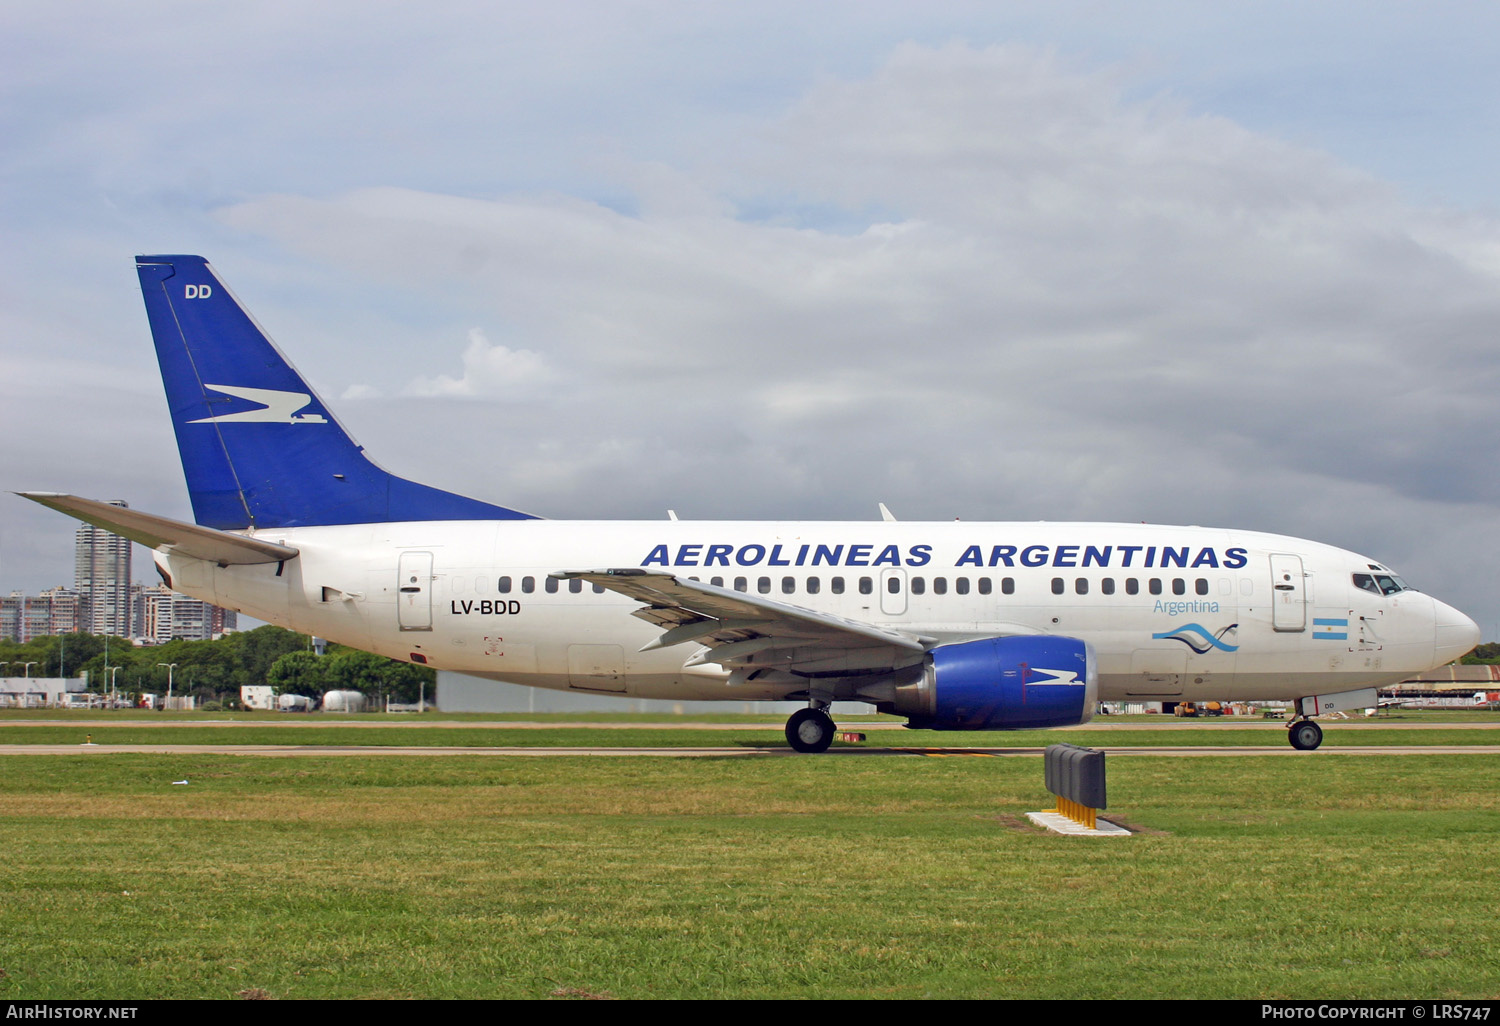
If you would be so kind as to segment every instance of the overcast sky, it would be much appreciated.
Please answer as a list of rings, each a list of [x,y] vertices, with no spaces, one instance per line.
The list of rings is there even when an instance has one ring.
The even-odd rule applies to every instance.
[[[1500,478],[1495,469],[1500,377],[1500,8],[1490,3],[564,3],[130,3],[0,5],[0,342],[5,374],[0,487],[66,491],[191,519],[131,259],[137,253],[203,253],[379,461],[397,473],[553,518],[874,518],[882,500],[902,519],[1158,521],[1260,529],[1317,539],[1370,554],[1476,618],[1491,641],[1500,623]],[[12,496],[0,496],[0,590],[71,582],[73,522]]]

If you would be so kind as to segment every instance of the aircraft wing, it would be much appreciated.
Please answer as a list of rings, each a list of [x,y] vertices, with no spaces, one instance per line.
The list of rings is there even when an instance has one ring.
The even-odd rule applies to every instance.
[[[765,597],[722,588],[671,573],[628,568],[554,572],[554,578],[585,580],[644,603],[633,615],[663,628],[663,633],[641,649],[645,651],[693,642],[707,648],[685,664],[718,663],[730,669],[778,669],[800,677],[837,676],[916,662],[936,641],[932,638],[814,611]]]
[[[25,492],[16,494],[156,550],[180,552],[191,557],[211,561],[221,565],[270,563],[290,559],[298,555],[298,549],[167,518],[103,502],[60,493]]]

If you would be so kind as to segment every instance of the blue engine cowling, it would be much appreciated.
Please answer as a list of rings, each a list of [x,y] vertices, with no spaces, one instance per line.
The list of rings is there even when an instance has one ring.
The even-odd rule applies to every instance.
[[[985,639],[936,647],[929,654],[921,682],[898,688],[896,701],[890,704],[889,711],[910,717],[909,727],[944,730],[995,730],[1055,727],[1083,723],[1092,719],[1097,699],[1097,672],[1091,648],[1083,640],[1054,636],[1021,636]]]

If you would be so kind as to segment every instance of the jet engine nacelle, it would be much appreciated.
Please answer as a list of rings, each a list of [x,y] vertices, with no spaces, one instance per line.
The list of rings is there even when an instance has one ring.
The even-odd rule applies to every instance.
[[[942,730],[1000,730],[1057,727],[1089,722],[1097,704],[1097,671],[1091,647],[1082,640],[1055,636],[1019,636],[979,640],[936,647],[928,655],[921,681],[897,688],[895,701],[882,706],[882,710],[910,717],[909,727]]]

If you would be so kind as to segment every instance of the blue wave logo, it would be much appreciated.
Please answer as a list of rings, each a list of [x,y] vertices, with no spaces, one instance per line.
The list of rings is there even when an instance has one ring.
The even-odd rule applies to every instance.
[[[1172,640],[1181,642],[1198,654],[1205,654],[1214,649],[1226,652],[1236,652],[1239,646],[1225,643],[1224,637],[1237,630],[1237,624],[1232,624],[1222,629],[1216,634],[1211,634],[1205,627],[1192,622],[1170,632],[1152,634],[1154,640]]]

